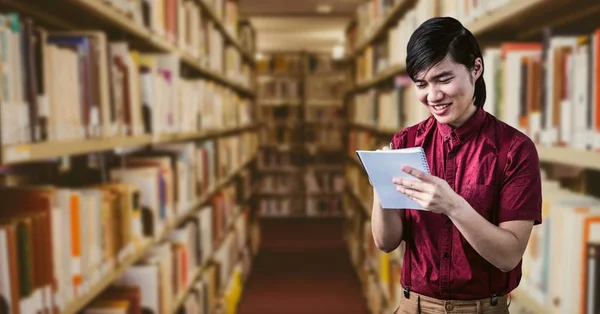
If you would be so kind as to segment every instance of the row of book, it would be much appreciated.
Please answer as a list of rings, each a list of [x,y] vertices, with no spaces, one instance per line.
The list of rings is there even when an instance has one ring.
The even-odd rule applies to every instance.
[[[362,42],[367,38],[371,36],[372,33],[381,22],[386,19],[386,18],[402,0],[370,0],[358,5],[355,10],[355,21],[354,26],[347,30],[346,37],[346,51],[353,51],[356,49],[356,45]]]
[[[372,313],[380,313],[393,312],[404,298],[399,276],[402,263],[403,244],[396,250],[390,253],[385,253],[378,250],[374,243],[369,216],[365,215],[362,206],[352,194],[354,192],[350,191],[344,195],[344,206],[347,211],[345,229],[345,238],[352,263],[362,284],[364,297],[367,302],[367,306]]]
[[[293,77],[259,77],[257,80],[257,94],[260,99],[261,97],[261,102],[271,102],[274,100],[278,100],[281,102],[290,102],[288,101],[296,102],[300,100],[301,88],[300,79]]]
[[[399,130],[408,121],[416,122],[427,117],[427,111],[416,98],[412,82],[408,76],[400,76],[394,78],[392,82],[384,87],[376,88],[372,88],[366,91],[354,95],[348,106],[348,111],[351,121],[357,124],[369,126],[376,126],[381,129],[388,130]]]
[[[115,8],[117,12],[131,18],[134,23],[152,32],[152,35],[167,41],[194,56],[208,57],[213,45],[217,44],[211,37],[209,33],[216,28],[215,23],[210,16],[214,16],[230,35],[241,43],[247,42],[245,37],[251,35],[244,31],[247,26],[240,22],[238,2],[231,0],[201,0],[202,2],[187,0],[102,0],[108,5]],[[242,48],[251,53],[251,46],[242,45]]]
[[[542,214],[543,224],[534,228],[523,259],[523,273],[522,286],[531,298],[547,309],[548,313],[597,313],[600,309],[600,278],[597,271],[600,260],[600,199],[572,191],[562,187],[559,182],[546,179],[542,182],[543,190],[543,203]]]
[[[406,56],[406,45],[411,34],[424,21],[435,16],[447,16],[454,17],[466,26],[483,19],[490,14],[514,3],[514,0],[467,1],[456,0],[417,0],[410,3],[410,7],[396,20],[390,22],[385,31],[387,37],[383,40],[378,40],[371,43],[355,62],[357,66],[356,81],[361,82],[368,79],[390,66],[403,64]],[[407,5],[405,0],[371,0],[357,7],[356,12],[356,23],[346,31],[346,50],[351,52],[358,48],[358,45],[371,38],[373,34],[399,5]]]
[[[135,152],[103,164],[89,164],[73,168],[71,173],[52,179],[36,177],[29,180],[13,181],[11,185],[0,188],[0,199],[9,206],[3,207],[0,225],[0,296],[9,309],[6,313],[28,313],[43,310],[63,309],[88,292],[104,277],[135,253],[145,248],[146,244],[164,241],[182,217],[193,214],[200,201],[208,201],[207,197],[219,187],[221,180],[233,175],[256,153],[257,145],[249,146],[253,133],[196,143],[162,144],[147,150]],[[236,200],[235,193],[239,190],[234,187],[222,191],[211,198],[212,232],[214,240],[220,242]],[[12,171],[5,169],[3,175],[20,176],[19,171],[33,171],[25,166]]]
[[[584,150],[596,150],[600,148],[600,104],[598,94],[598,74],[595,69],[600,57],[598,46],[600,29],[587,34],[567,35],[557,35],[547,34],[543,42],[507,42],[495,47],[489,47],[484,50],[485,77],[487,89],[485,109],[503,121],[527,134],[534,142],[547,146],[566,146]],[[405,76],[395,77],[393,88],[372,90],[354,96],[352,116],[355,122],[387,129],[399,129],[399,125],[410,125],[426,118],[428,114],[421,104],[417,101],[413,91],[407,87],[413,83]],[[414,112],[420,112],[414,118],[410,118]]]
[[[280,74],[299,75],[304,72],[304,64],[302,56],[299,54],[290,54],[286,53],[278,54],[272,53],[274,54],[265,55],[258,59],[256,63],[256,67],[257,75],[272,74]]]
[[[418,26],[426,20],[437,15],[439,9],[437,1],[418,1],[409,9],[396,21],[388,29],[384,38],[369,45],[353,60],[355,64],[355,83],[359,84],[369,80],[393,66],[400,66],[404,65],[406,56],[406,46],[411,35]]]
[[[166,240],[150,250],[147,255],[129,268],[108,288],[83,309],[82,313],[96,313],[109,310],[119,313],[179,313],[188,311],[192,308],[197,308],[196,313],[209,313],[219,306],[223,306],[219,300],[224,293],[227,285],[234,275],[234,268],[242,263],[242,256],[245,256],[245,268],[248,268],[249,254],[247,227],[247,216],[241,213],[239,204],[233,207],[238,212],[232,212],[233,216],[227,216],[230,221],[226,225],[226,229],[214,228],[218,219],[210,216],[218,213],[215,207],[210,205],[202,208],[196,215],[191,216],[176,229],[170,233]],[[212,202],[218,203],[220,197],[216,195]],[[188,292],[187,298],[180,300]],[[233,206],[232,202],[227,206]]]
[[[304,82],[304,93],[307,104],[307,106],[318,105],[318,103],[339,102],[343,98],[351,83],[345,72],[339,71],[333,72],[332,72],[307,76]]]
[[[0,14],[0,47],[8,53],[2,55],[3,72],[2,107],[2,144],[11,144],[44,141],[60,141],[86,138],[186,132],[237,125],[251,120],[252,104],[250,100],[241,98],[228,88],[204,79],[188,79],[180,74],[180,55],[165,53],[144,53],[131,49],[126,41],[110,41],[102,31],[48,31],[35,25],[31,19],[22,18],[16,13]]]
[[[320,168],[310,168],[309,166],[304,174],[304,185],[307,192],[312,193],[343,193],[345,186],[345,179],[343,173],[334,168],[331,170]]]
[[[547,313],[596,313],[600,305],[600,279],[597,275],[600,252],[598,232],[600,228],[600,200],[591,196],[571,191],[562,187],[559,182],[546,179],[543,183],[543,224],[533,228],[529,243],[523,257],[522,267],[523,273],[520,285],[518,289]],[[359,272],[364,270],[375,274],[374,285],[368,284],[366,289],[372,291],[366,294],[371,300],[380,297],[396,306],[402,299],[402,288],[400,284],[399,272],[402,265],[403,245],[389,254],[379,251],[374,245],[368,216],[355,214],[348,217],[347,238],[351,257]],[[347,197],[345,206],[349,206],[353,212],[362,212],[361,207],[371,204],[363,200],[368,200],[357,193],[356,186],[369,189],[364,183],[353,183],[350,189],[357,197]],[[373,304],[381,300],[373,300]],[[350,174],[352,178],[357,174]]]
[[[600,52],[598,46],[600,42],[600,29],[596,29],[588,33],[581,33],[569,35],[554,35],[550,32],[545,33],[543,41],[537,42],[507,42],[495,47],[485,48],[484,55],[486,66],[486,83],[488,90],[486,105],[487,110],[509,124],[529,135],[535,142],[549,146],[569,146],[574,148],[596,150],[600,148],[600,91],[597,65],[600,61]]]

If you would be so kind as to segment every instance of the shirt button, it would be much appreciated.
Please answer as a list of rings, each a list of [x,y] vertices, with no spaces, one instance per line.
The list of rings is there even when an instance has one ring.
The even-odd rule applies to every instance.
[[[453,159],[455,157],[456,153],[454,152],[450,152],[448,156],[449,159]]]
[[[443,258],[447,259],[448,257],[449,259],[449,253],[445,252],[444,254],[443,252]]]

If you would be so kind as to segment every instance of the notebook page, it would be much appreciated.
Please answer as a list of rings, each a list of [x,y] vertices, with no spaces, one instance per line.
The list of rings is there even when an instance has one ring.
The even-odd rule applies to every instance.
[[[409,166],[424,172],[429,173],[429,169],[422,147],[414,147],[414,148],[380,151],[373,151],[357,150],[356,152],[363,165],[366,172],[379,197],[382,208],[387,209],[402,209],[400,208],[424,210],[424,208],[414,201],[410,199],[396,190],[397,186],[392,181],[393,177],[415,180],[420,180],[401,170],[403,166]]]

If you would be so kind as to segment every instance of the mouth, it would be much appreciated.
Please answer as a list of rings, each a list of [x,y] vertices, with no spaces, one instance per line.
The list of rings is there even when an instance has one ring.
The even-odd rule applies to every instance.
[[[442,112],[452,104],[450,103],[445,103],[447,104],[442,104],[430,106],[434,109],[434,111],[442,113],[440,112]]]

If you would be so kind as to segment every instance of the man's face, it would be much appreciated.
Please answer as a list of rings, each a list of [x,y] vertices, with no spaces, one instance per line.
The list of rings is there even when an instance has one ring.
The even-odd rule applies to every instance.
[[[433,67],[418,74],[414,83],[418,99],[421,103],[425,105],[438,122],[448,124],[457,127],[463,124],[477,108],[473,105],[474,84],[481,73],[481,64],[479,58],[476,62],[475,70],[470,71],[463,65],[455,62],[449,57],[448,57]]]

